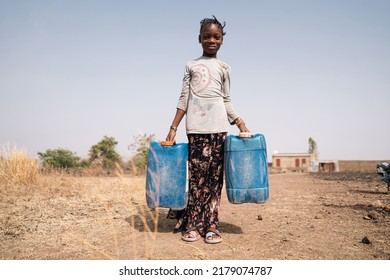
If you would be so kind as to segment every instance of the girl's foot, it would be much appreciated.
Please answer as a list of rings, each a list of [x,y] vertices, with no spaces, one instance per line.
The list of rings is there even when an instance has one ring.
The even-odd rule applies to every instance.
[[[193,242],[199,240],[201,236],[200,235],[198,231],[194,230],[190,230],[190,231],[185,232],[183,236],[180,238],[184,241],[189,242]]]
[[[217,230],[213,229],[209,229],[205,237],[205,242],[209,244],[214,244],[222,242],[222,238],[220,232]]]

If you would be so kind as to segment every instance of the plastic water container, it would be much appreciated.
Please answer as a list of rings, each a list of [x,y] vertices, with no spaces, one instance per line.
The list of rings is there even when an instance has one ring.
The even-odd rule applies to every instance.
[[[252,136],[244,137],[229,135],[225,142],[225,179],[227,194],[229,202],[234,204],[247,203],[264,203],[268,200],[269,196],[268,167],[265,137],[261,134],[257,134]]]
[[[151,142],[148,153],[146,185],[146,195],[147,205],[151,208],[161,207],[164,208],[170,208],[176,210],[184,209],[187,205],[188,199],[188,144],[184,143],[176,144],[170,143],[166,146],[164,142]]]

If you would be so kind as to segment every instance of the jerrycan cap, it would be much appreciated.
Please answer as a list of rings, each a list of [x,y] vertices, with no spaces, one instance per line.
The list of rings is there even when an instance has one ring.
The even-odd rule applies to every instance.
[[[175,142],[173,141],[162,141],[160,142],[161,146],[173,146]]]
[[[239,135],[240,138],[250,138],[251,137],[251,133],[249,132],[240,132]]]

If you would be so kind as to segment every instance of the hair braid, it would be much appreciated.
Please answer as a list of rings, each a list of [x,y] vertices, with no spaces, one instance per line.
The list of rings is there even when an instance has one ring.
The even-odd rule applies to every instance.
[[[222,34],[223,35],[227,34],[225,33],[223,29],[226,25],[226,22],[222,22],[224,23],[219,22],[215,16],[213,14],[213,18],[206,18],[200,21],[200,25],[201,25],[200,29],[200,33],[202,33],[203,28],[208,25],[211,24],[215,24],[221,28]]]

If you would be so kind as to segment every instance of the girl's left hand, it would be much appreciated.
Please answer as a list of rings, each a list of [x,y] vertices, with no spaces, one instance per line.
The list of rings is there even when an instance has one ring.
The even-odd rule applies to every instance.
[[[246,127],[245,123],[242,123],[238,125],[238,127],[241,133],[242,132],[248,132],[249,134],[250,130]]]

